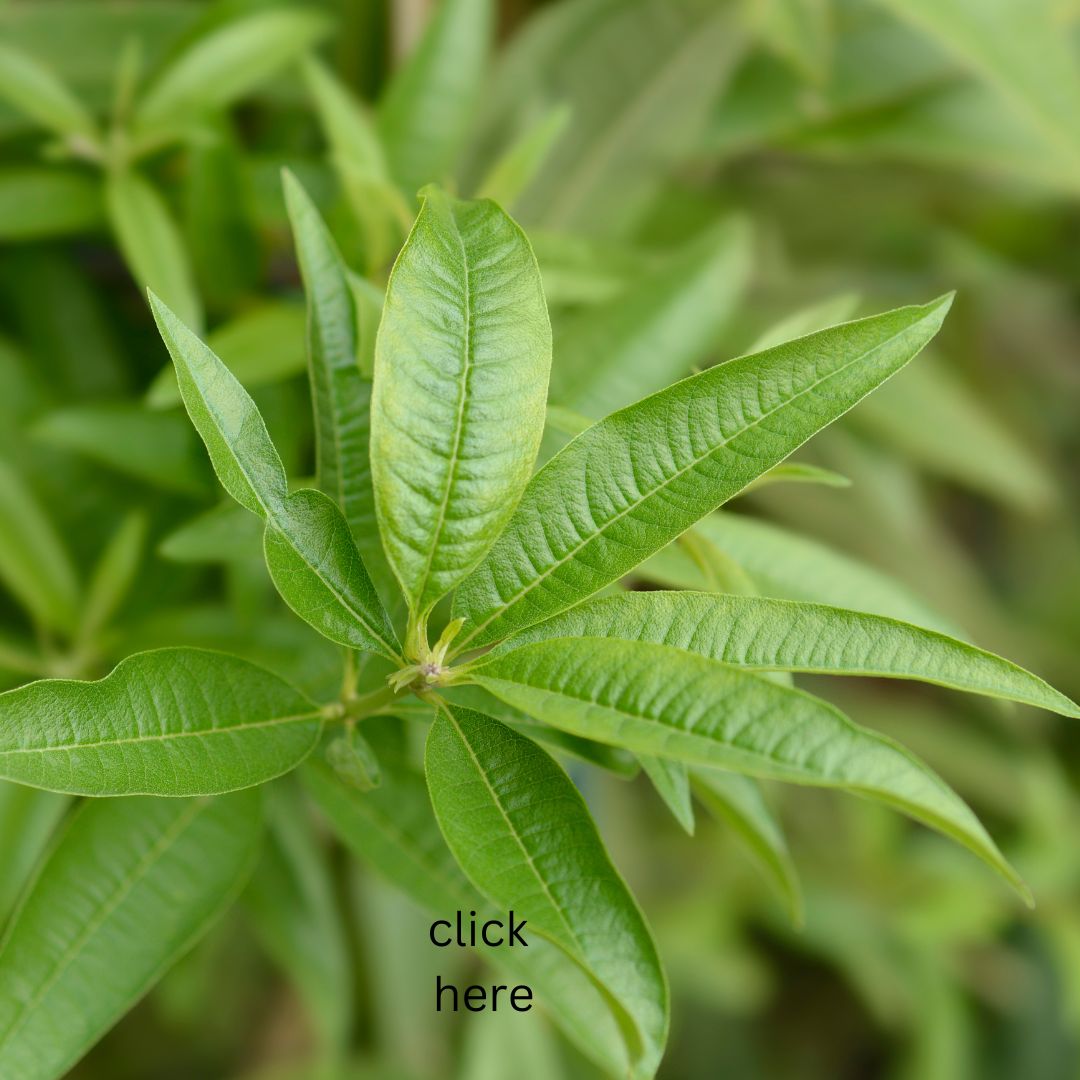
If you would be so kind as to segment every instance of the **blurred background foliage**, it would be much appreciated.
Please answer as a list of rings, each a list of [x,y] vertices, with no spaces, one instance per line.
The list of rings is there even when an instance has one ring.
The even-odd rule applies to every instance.
[[[952,628],[1080,695],[1080,296],[1080,5],[1072,0],[331,0],[304,3],[267,0],[5,0],[0,10],[0,686],[46,675],[98,675],[135,648],[191,643],[249,655],[316,692],[338,684],[341,656],[278,602],[260,565],[258,535],[243,512],[227,509],[184,414],[140,291],[147,284],[196,325],[254,393],[293,476],[312,471],[302,298],[278,180],[287,165],[317,198],[355,272],[360,311],[377,320],[379,292],[426,181],[499,198],[527,227],[542,265],[556,336],[548,454],[582,423],[713,362],[847,318],[959,289],[953,312],[933,350],[797,456],[804,467],[745,496],[645,567],[634,581],[818,599]],[[1080,1075],[1080,814],[1077,739],[1066,721],[932,690],[849,680],[825,691],[863,723],[899,735],[971,801],[1037,894],[1029,913],[972,858],[892,814],[841,795],[769,786],[805,899],[801,926],[780,891],[790,869],[763,862],[744,821],[702,816],[691,842],[645,783],[573,765],[617,860],[653,920],[672,981],[675,1021],[664,1077],[1076,1080]],[[435,971],[474,970],[477,959],[433,954],[424,913],[365,867],[349,865],[290,785],[283,784],[265,857],[241,905],[73,1073],[82,1078],[354,1076],[539,1080],[594,1072],[539,1016],[436,1017],[429,998]],[[64,797],[0,786],[0,923],[67,805]]]

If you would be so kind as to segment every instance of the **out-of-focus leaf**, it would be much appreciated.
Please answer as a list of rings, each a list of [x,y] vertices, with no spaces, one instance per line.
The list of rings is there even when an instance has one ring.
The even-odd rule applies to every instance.
[[[623,1015],[629,1029],[627,1042],[633,1064],[629,1077],[652,1077],[663,1053],[668,1027],[666,980],[647,925],[635,901],[610,860],[583,799],[566,774],[537,744],[489,718],[466,709],[440,707],[426,741],[425,770],[435,814],[449,847],[469,878],[493,903],[526,917],[530,927],[558,945],[593,977]]]
[[[1072,40],[1054,16],[1052,4],[1044,0],[1018,5],[1008,0],[883,0],[893,12],[935,37],[942,45],[1019,106],[1048,137],[1063,147],[1072,159],[1074,169],[1080,161],[1080,70]]]
[[[210,563],[224,563],[249,560],[260,555],[263,528],[259,520],[231,502],[221,504],[176,529],[161,542],[158,551],[163,557],[177,562]]]
[[[5,925],[10,912],[69,803],[68,797],[9,782],[0,782],[0,863],[5,869],[0,878],[0,929]]]
[[[469,624],[457,647],[486,644],[571,606],[628,572],[786,456],[904,366],[936,334],[952,299],[947,297],[924,306],[910,307],[825,330],[775,349],[734,360],[698,374],[604,419],[571,442],[533,477],[507,527],[483,561],[458,589],[454,609]]]
[[[777,483],[794,483],[815,484],[827,487],[842,488],[851,486],[852,481],[847,477],[837,472],[807,463],[793,462],[786,462],[774,467],[753,482],[745,489],[745,493]]]
[[[754,28],[768,46],[794,66],[795,70],[814,83],[821,84],[826,79],[831,58],[832,36],[830,0],[765,0],[753,7]]]
[[[154,794],[176,796],[213,794],[256,785],[293,769],[312,751],[321,733],[322,713],[308,699],[272,673],[236,657],[202,650],[175,648],[134,654],[100,681],[44,680],[0,695],[0,776],[47,790],[86,795]]]
[[[680,825],[689,835],[693,835],[695,830],[695,819],[691,794],[689,772],[684,762],[648,755],[639,755],[639,760],[651,783]]]
[[[97,228],[104,220],[104,207],[100,180],[87,173],[70,169],[29,166],[13,166],[0,171],[0,241],[26,241],[86,232]]]
[[[207,334],[206,343],[246,388],[253,389],[259,386],[278,382],[298,374],[305,369],[304,340],[306,318],[303,306],[289,301],[272,301],[253,307]],[[157,376],[147,392],[146,401],[151,408],[160,409],[168,408],[182,403],[174,367],[169,363]]]
[[[200,326],[202,321],[202,305],[195,285],[193,273],[180,232],[162,196],[143,176],[129,169],[113,169],[107,174],[105,191],[108,215],[118,243],[133,277],[141,287],[148,287],[161,296],[190,324]]]
[[[333,739],[326,747],[326,759],[343,782],[361,791],[369,791],[378,786],[381,780],[381,775],[377,758],[370,744],[357,729],[355,724],[349,724],[343,734]]]
[[[1029,892],[968,807],[932,771],[896,743],[856,725],[829,704],[803,692],[775,684],[760,675],[727,666],[667,646],[591,638],[583,640],[554,639],[525,646],[481,662],[474,670],[474,679],[497,696],[543,720],[579,735],[619,745],[640,754],[660,754],[687,762],[796,783],[840,788],[884,802],[943,832],[979,856],[1030,901]]]
[[[803,918],[801,886],[783,833],[780,826],[766,804],[760,786],[749,777],[738,774],[705,769],[695,769],[693,775],[696,796],[715,816],[731,825],[746,844],[785,903],[793,924],[802,925]]]
[[[439,832],[423,776],[378,746],[384,781],[373,792],[361,793],[342,784],[328,765],[313,758],[301,775],[314,799],[348,848],[428,911],[441,918],[457,910],[475,910],[482,919],[495,911],[464,877]],[[527,949],[479,948],[478,952],[510,976],[532,986],[555,1023],[590,1058],[614,1076],[626,1076],[629,1065],[627,1050],[612,1008],[588,976],[554,944],[535,936]]]
[[[229,105],[300,56],[330,31],[330,24],[323,12],[297,7],[278,7],[250,13],[223,23],[196,39],[167,66],[146,90],[136,108],[134,122],[137,135],[151,136],[199,118],[200,114]]]
[[[147,524],[145,516],[138,512],[132,512],[121,522],[102,553],[88,583],[82,609],[80,630],[83,637],[91,639],[103,629],[125,600],[136,577],[146,540]]]
[[[929,627],[955,636],[955,626],[905,586],[878,570],[818,542],[764,521],[727,512],[704,517],[694,529],[749,573],[759,592],[766,596],[819,603],[892,617],[906,622]],[[642,577],[673,587],[708,590],[704,577],[692,560],[675,546],[669,546],[636,570]]]
[[[766,329],[753,343],[747,351],[752,353],[764,350],[848,320],[858,306],[859,297],[852,293],[841,293],[797,310]]]
[[[13,919],[0,952],[0,1073],[29,1080],[50,1080],[65,1073],[203,935],[232,902],[252,869],[261,829],[260,798],[255,791],[214,799],[114,799],[86,803],[71,819]]]
[[[509,209],[539,172],[551,150],[568,125],[572,110],[566,105],[555,105],[546,110],[535,124],[528,128],[503,153],[493,165],[478,187],[477,197],[489,198]]]
[[[31,429],[34,436],[51,445],[74,451],[113,469],[154,485],[185,494],[202,495],[208,491],[209,478],[193,431],[182,415],[149,411],[136,403],[118,402],[69,406],[46,414]]]
[[[71,632],[76,627],[79,602],[79,585],[75,570],[63,543],[54,526],[34,495],[7,462],[0,461],[0,580],[36,620],[50,629]]]
[[[546,298],[550,304],[592,304],[610,300],[656,265],[656,260],[622,244],[608,242],[573,234],[530,230],[529,236],[541,270]]]
[[[493,32],[494,6],[491,0],[440,0],[417,47],[395,74],[379,105],[378,124],[392,175],[409,193],[430,182],[443,182],[451,171],[474,116]]]
[[[853,416],[852,423],[888,442],[910,460],[945,478],[957,481],[1015,508],[1032,514],[1045,513],[1060,500],[1053,479],[1040,461],[977,397],[938,363],[927,363],[904,373],[867,402],[866,408]],[[917,426],[912,423],[912,417],[919,417]]]
[[[592,599],[507,639],[491,655],[498,655],[533,641],[600,637],[665,645],[743,668],[912,679],[1030,705],[1080,719],[1080,707],[1033,674],[1011,662],[954,638],[889,618],[833,607],[760,597],[702,593],[649,591]]]
[[[327,67],[314,58],[308,58],[303,68],[318,118],[329,146],[333,164],[350,207],[361,228],[366,264],[371,271],[381,268],[393,254],[407,230],[411,217],[409,205],[393,182],[378,131],[366,110]]]
[[[28,53],[5,44],[0,44],[0,98],[9,102],[32,119],[63,136],[78,137],[93,142],[97,136],[96,124],[92,116],[67,86],[49,69]]]
[[[526,237],[512,219],[490,201],[462,202],[429,188],[417,222],[391,276],[377,342],[371,421],[371,461],[380,530],[389,559],[416,616],[424,619],[435,602],[459,583],[485,554],[512,513],[531,474],[542,434],[551,356],[551,334],[539,271]]]
[[[552,399],[585,415],[599,417],[630,404],[691,373],[694,366],[703,362],[738,303],[750,274],[750,233],[744,221],[728,219],[694,240],[654,272],[647,275],[609,303],[590,307],[555,336]]]
[[[323,1048],[331,1055],[345,1048],[351,1017],[352,987],[347,940],[328,860],[308,822],[309,808],[293,784],[274,784],[267,799],[268,835],[259,861],[242,899],[265,948],[301,991],[312,1025],[318,1030]]]
[[[572,109],[572,119],[535,179],[516,205],[524,220],[549,227],[613,235],[633,221],[705,125],[713,103],[743,49],[745,37],[733,7],[700,0],[577,0],[550,8],[532,21],[506,52],[490,100],[480,138],[502,144],[521,133],[543,109],[564,103]]]

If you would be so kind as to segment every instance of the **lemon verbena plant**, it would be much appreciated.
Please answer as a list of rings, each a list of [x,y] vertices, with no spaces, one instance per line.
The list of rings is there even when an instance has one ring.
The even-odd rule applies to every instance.
[[[1078,716],[1077,705],[1019,666],[940,632],[870,613],[734,593],[624,590],[625,576],[772,469],[913,359],[942,326],[950,297],[835,326],[705,370],[587,426],[539,468],[553,343],[540,275],[528,238],[493,200],[463,201],[430,187],[384,292],[351,274],[306,192],[286,174],[286,197],[308,302],[308,350],[317,453],[316,486],[292,487],[254,401],[209,347],[157,297],[149,298],[188,412],[225,490],[264,524],[265,560],[276,588],[294,613],[347,652],[338,699],[314,702],[274,673],[226,654],[180,647],[133,654],[101,681],[44,680],[0,695],[0,776],[24,784],[87,797],[56,843],[8,929],[0,975],[0,1072],[26,1078],[59,1076],[186,949],[239,892],[259,846],[260,787],[298,768],[312,797],[345,841],[437,912],[514,910],[528,921],[531,948],[491,956],[527,980],[561,1029],[610,1076],[652,1077],[663,1055],[669,1016],[666,978],[645,917],[610,859],[584,800],[553,751],[625,771],[643,768],[680,821],[692,825],[692,795],[727,806],[766,852],[795,904],[788,856],[755,785],[757,777],[845,790],[896,808],[969,848],[1026,896],[1025,886],[964,802],[915,755],[792,684],[790,672],[913,679]],[[422,781],[406,734],[427,725]],[[101,853],[94,874],[77,870],[86,849]]]

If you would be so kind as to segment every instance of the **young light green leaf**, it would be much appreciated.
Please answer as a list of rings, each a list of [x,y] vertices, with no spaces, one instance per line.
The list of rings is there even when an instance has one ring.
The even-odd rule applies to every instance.
[[[374,526],[374,499],[368,450],[370,426],[371,381],[363,379],[359,366],[358,321],[345,265],[330,234],[309,197],[294,176],[286,171],[283,178],[285,197],[307,300],[307,351],[316,437],[317,478],[319,487],[339,504],[353,533]]]
[[[129,514],[113,534],[101,555],[89,581],[82,609],[80,632],[84,639],[92,640],[107,624],[126,598],[136,577],[146,540],[147,524],[145,515],[137,511]]]
[[[693,770],[694,792],[698,799],[718,818],[730,824],[744,841],[787,906],[793,924],[800,927],[803,922],[803,905],[801,887],[783,832],[765,802],[760,786],[750,778],[739,774],[701,768]]]
[[[475,910],[482,918],[496,911],[465,879],[439,832],[423,776],[377,746],[384,779],[378,788],[365,794],[340,783],[329,765],[313,757],[301,774],[307,789],[347,847],[429,912],[441,918],[449,912]],[[477,950],[495,966],[532,987],[557,1024],[585,1054],[612,1076],[627,1076],[629,1067],[628,1050],[610,1005],[586,973],[557,946],[540,937],[532,937],[527,950],[500,948]]]
[[[0,170],[0,240],[12,242],[35,240],[95,231],[104,218],[104,207],[100,180],[88,172],[52,167],[16,166]]]
[[[264,537],[264,554],[273,582],[284,600],[296,613],[326,637],[351,648],[376,652],[396,661],[399,653],[393,627],[372,583],[347,524],[338,506],[323,492],[301,488],[280,505],[268,521]]]
[[[247,14],[223,23],[195,40],[171,62],[151,84],[136,107],[134,125],[138,135],[156,135],[161,131],[196,120],[201,113],[227,106],[300,56],[329,31],[330,24],[322,12],[294,7],[278,7]]]
[[[335,883],[325,848],[313,831],[309,807],[296,784],[276,784],[267,790],[268,836],[254,873],[241,901],[263,946],[300,992],[313,1028],[318,1032],[320,1046],[330,1055],[344,1050],[350,1026],[353,983],[345,928],[335,893]]]
[[[656,754],[696,764],[795,783],[840,788],[884,802],[943,832],[974,852],[1029,898],[1025,887],[968,807],[924,764],[891,740],[857,726],[831,705],[801,691],[779,685],[756,673],[741,670],[665,645],[591,638],[547,640],[504,653],[476,666],[473,678],[495,695],[538,718],[579,735],[619,745],[640,754]]]
[[[702,519],[687,536],[697,534],[750,575],[758,593],[772,597],[805,601],[888,616],[901,621],[929,627],[952,636],[960,634],[952,624],[902,584],[875,568],[810,539],[768,522],[736,514],[721,512]],[[635,571],[646,579],[671,587],[710,591],[718,591],[678,546],[670,545]]]
[[[523,134],[508,147],[493,165],[477,189],[477,198],[489,198],[503,206],[509,208],[534,179],[554,145],[567,127],[573,111],[566,105],[560,104],[547,109],[535,124],[525,130]]]
[[[25,1080],[51,1080],[62,1075],[209,929],[236,897],[252,868],[261,832],[260,798],[253,790],[216,799],[122,799],[87,802],[71,818],[17,912],[0,949],[0,1074]]]
[[[206,344],[247,389],[283,381],[305,370],[304,343],[306,316],[303,306],[289,301],[275,301],[247,309],[234,319],[217,327],[206,336]],[[146,393],[146,404],[152,409],[166,409],[182,403],[174,365],[169,362],[158,374]]]
[[[416,49],[395,74],[379,105],[378,125],[392,174],[406,191],[414,191],[426,183],[443,181],[450,171],[470,125],[478,98],[494,26],[494,5],[491,0],[440,0]]]
[[[106,176],[105,194],[108,216],[117,241],[131,274],[140,286],[149,288],[160,295],[191,325],[199,327],[203,318],[202,305],[182,237],[169,209],[159,192],[142,176],[132,169],[111,169]]]
[[[8,102],[32,119],[63,136],[74,136],[93,141],[97,139],[97,126],[92,116],[67,86],[50,70],[29,54],[9,45],[0,45],[0,98]]]
[[[82,455],[105,466],[155,486],[188,495],[203,496],[208,492],[211,479],[191,426],[182,415],[152,412],[132,402],[92,402],[68,406],[45,414],[31,427],[31,434],[44,442]]]
[[[567,608],[625,574],[770,468],[905,365],[938,330],[952,299],[947,297],[924,306],[906,308],[829,329],[761,353],[734,360],[687,379],[601,421],[567,445],[531,481],[513,517],[482,563],[460,586],[454,609],[471,627],[458,644],[483,645]]]
[[[424,765],[436,817],[451,850],[471,881],[496,904],[525,916],[531,929],[553,941],[588,972],[623,1013],[634,1035],[632,1077],[653,1077],[663,1051],[667,1033],[667,985],[645,918],[609,858],[581,795],[560,766],[533,741],[515,733],[497,721],[466,709],[442,705],[429,732]]]
[[[731,665],[767,671],[788,671],[911,679],[1033,706],[1080,718],[1080,707],[1036,676],[1007,660],[941,633],[882,616],[820,605],[750,596],[680,592],[649,591],[593,599],[510,638],[496,649],[499,654],[533,641],[555,638],[612,638],[666,645]]]
[[[7,462],[0,461],[0,556],[0,582],[38,622],[51,629],[71,632],[76,625],[79,602],[79,585],[75,569],[56,529],[34,495]]]
[[[807,483],[836,488],[851,487],[851,479],[832,470],[801,462],[786,462],[774,467],[751,483],[744,491],[747,492],[776,483]]]
[[[100,681],[49,680],[33,683],[0,695],[0,776],[47,790],[96,796],[146,794],[177,796],[213,794],[256,785],[293,769],[314,749],[322,728],[321,710],[288,684],[266,670],[237,657],[197,649],[177,648],[140,653],[129,657]]]
[[[655,789],[683,829],[692,836],[695,830],[695,820],[691,794],[689,772],[684,762],[648,755],[639,755],[639,761]]]
[[[423,615],[478,563],[508,519],[529,478],[542,436],[551,351],[550,328],[538,269],[527,239],[511,218],[492,202],[461,202],[429,188],[416,224],[392,272],[376,346],[371,439],[372,466],[380,528],[389,559],[415,612]]]

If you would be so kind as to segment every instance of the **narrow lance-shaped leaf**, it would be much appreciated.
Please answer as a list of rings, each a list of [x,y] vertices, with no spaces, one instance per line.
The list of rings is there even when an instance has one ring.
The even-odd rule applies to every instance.
[[[527,239],[516,224],[493,202],[462,202],[428,188],[417,222],[392,272],[376,345],[371,444],[376,504],[386,552],[415,613],[424,614],[478,563],[506,522],[528,481],[542,436],[551,353],[550,329],[539,272]]]
[[[29,117],[61,135],[95,139],[97,134],[95,120],[68,87],[52,72],[31,55],[6,45],[0,45],[0,98],[9,102]]]
[[[213,794],[256,785],[293,769],[312,751],[319,737],[323,721],[320,709],[293,687],[266,670],[240,658],[199,649],[175,648],[133,654],[100,681],[48,680],[32,683],[0,695],[0,777],[48,790],[96,796],[147,794],[175,796]]]
[[[200,113],[227,105],[297,58],[329,30],[330,23],[322,12],[292,7],[277,7],[227,21],[195,40],[172,61],[151,84],[136,108],[134,124],[139,135],[156,135],[161,131],[198,119]]]
[[[595,638],[571,639],[559,638],[527,645],[478,664],[472,677],[491,692],[536,717],[578,735],[612,743],[634,751],[794,783],[845,789],[883,802],[905,812],[960,842],[997,870],[1027,898],[1027,890],[968,807],[924,764],[891,740],[855,725],[833,706],[806,693],[776,684],[758,673],[741,670],[669,646]]]
[[[657,793],[667,806],[680,825],[690,836],[695,833],[695,818],[691,794],[689,772],[684,762],[648,755],[639,755],[640,763]]]
[[[758,354],[737,359],[687,379],[601,421],[572,441],[532,479],[511,521],[484,560],[459,589],[454,608],[470,627],[459,643],[481,646],[569,607],[623,575],[776,464],[907,363],[937,331],[951,302],[948,297],[922,307],[910,307],[826,330]]]
[[[645,919],[609,858],[581,796],[563,770],[537,744],[490,718],[466,709],[441,706],[429,734],[424,765],[436,817],[454,855],[473,883],[495,903],[526,919],[528,927],[558,944],[596,980],[623,1013],[633,1033],[634,1076],[652,1076],[661,1056],[667,1032],[667,986]]]
[[[294,176],[286,171],[283,177],[285,196],[307,299],[308,314],[307,331],[308,362],[315,423],[318,486],[339,504],[352,531],[371,524],[374,514],[368,447],[369,443],[371,382],[362,378],[359,363],[358,325],[352,291],[341,255],[313,203]]]
[[[158,326],[175,364],[180,388],[191,419],[206,445],[215,470],[225,489],[243,506],[266,520],[265,548],[268,565],[276,586],[294,611],[330,639],[353,648],[375,651],[394,659],[397,654],[396,639],[387,614],[375,590],[340,508],[324,493],[305,489],[288,495],[285,471],[254,402],[221,360],[152,294],[151,303]]]
[[[105,626],[125,600],[136,577],[146,540],[147,525],[146,516],[139,512],[132,512],[121,523],[102,552],[88,585],[81,620],[81,633],[90,640]]]
[[[886,617],[827,606],[753,596],[702,593],[651,591],[596,598],[513,636],[495,650],[500,653],[533,641],[555,638],[600,637],[667,645],[725,663],[760,670],[913,679],[1047,709],[1067,716],[1080,717],[1080,707],[1036,676],[1008,660],[941,633]]]
[[[166,299],[187,323],[199,327],[203,320],[202,304],[197,291],[194,275],[180,231],[163,197],[142,175],[129,168],[110,169],[105,184],[106,205],[110,223],[130,272],[140,286],[149,288]]]
[[[426,183],[443,181],[450,171],[471,122],[480,89],[494,24],[493,0],[440,0],[418,45],[393,78],[379,106],[378,125],[392,173],[406,191],[414,191]]]
[[[567,104],[560,104],[547,109],[536,122],[506,149],[481,182],[477,193],[479,197],[491,199],[509,208],[535,177],[553,146],[565,129],[573,112]]]
[[[260,794],[251,791],[214,799],[121,799],[89,802],[73,815],[12,921],[0,952],[0,1074],[22,1080],[51,1080],[64,1074],[199,939],[232,903],[251,870],[261,833]]]
[[[440,918],[455,910],[475,910],[482,919],[498,912],[466,881],[439,832],[423,776],[399,760],[380,742],[377,748],[384,778],[378,789],[362,793],[339,782],[329,765],[312,758],[301,774],[305,785],[340,837],[355,855],[370,865],[428,911]],[[628,1052],[610,1005],[579,965],[567,957],[560,948],[541,937],[533,937],[527,949],[481,948],[477,950],[505,973],[533,987],[541,1003],[570,1039],[612,1076],[626,1076],[629,1067]]]
[[[740,836],[786,904],[794,926],[801,926],[803,921],[803,903],[800,883],[783,832],[767,806],[760,787],[753,779],[739,774],[699,768],[693,771],[694,793],[713,815],[729,824]]]
[[[0,583],[43,625],[51,629],[71,632],[75,627],[79,602],[79,586],[75,569],[56,529],[34,495],[10,466],[0,459]]]
[[[0,242],[33,241],[96,231],[105,216],[100,179],[82,169],[72,168],[15,165],[0,170]]]

